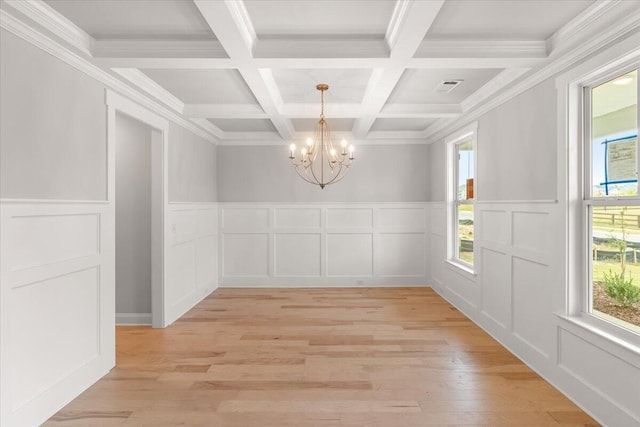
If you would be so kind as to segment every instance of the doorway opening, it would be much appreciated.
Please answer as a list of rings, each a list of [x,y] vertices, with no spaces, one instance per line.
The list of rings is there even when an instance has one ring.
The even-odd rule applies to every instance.
[[[162,307],[154,307],[152,295],[162,289],[162,213],[163,209],[162,148],[162,132],[132,117],[118,111],[115,115],[115,177],[116,283],[115,301],[116,325],[146,325],[163,326],[152,320],[160,317],[158,311]]]

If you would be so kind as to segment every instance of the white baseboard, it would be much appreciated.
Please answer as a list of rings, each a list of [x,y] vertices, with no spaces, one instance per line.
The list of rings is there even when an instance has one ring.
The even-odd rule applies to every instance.
[[[116,326],[150,326],[152,323],[152,313],[116,313]]]

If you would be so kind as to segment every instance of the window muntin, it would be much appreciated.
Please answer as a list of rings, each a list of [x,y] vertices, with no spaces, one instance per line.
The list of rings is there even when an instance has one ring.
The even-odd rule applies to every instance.
[[[586,312],[601,319],[640,334],[640,301],[635,301],[640,293],[640,203],[638,187],[638,69],[616,74],[604,82],[585,87],[585,134],[589,147],[585,164],[591,166],[585,168],[585,192],[584,211],[590,247],[588,258],[587,290],[583,308]]]

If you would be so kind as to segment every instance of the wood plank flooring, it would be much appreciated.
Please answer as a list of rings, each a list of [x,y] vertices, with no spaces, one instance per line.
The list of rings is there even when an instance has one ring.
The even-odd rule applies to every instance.
[[[596,426],[597,423],[429,288],[360,288],[356,289],[219,289],[172,326],[163,330],[140,327],[117,327],[117,366],[109,374],[52,417],[45,426],[162,426],[177,425],[200,426],[406,426]]]

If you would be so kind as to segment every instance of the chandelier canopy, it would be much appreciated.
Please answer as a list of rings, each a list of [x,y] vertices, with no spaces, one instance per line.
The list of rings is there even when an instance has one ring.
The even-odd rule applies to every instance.
[[[291,143],[289,158],[294,166],[296,171],[301,178],[310,183],[318,186],[322,189],[326,186],[337,182],[343,179],[354,160],[354,148],[352,144],[347,148],[347,141],[343,139],[339,151],[335,148],[332,142],[329,127],[324,115],[324,92],[330,88],[327,84],[321,83],[315,87],[321,94],[321,111],[320,118],[316,125],[314,138],[308,138],[305,146],[301,147],[300,154],[296,155],[297,146]]]

